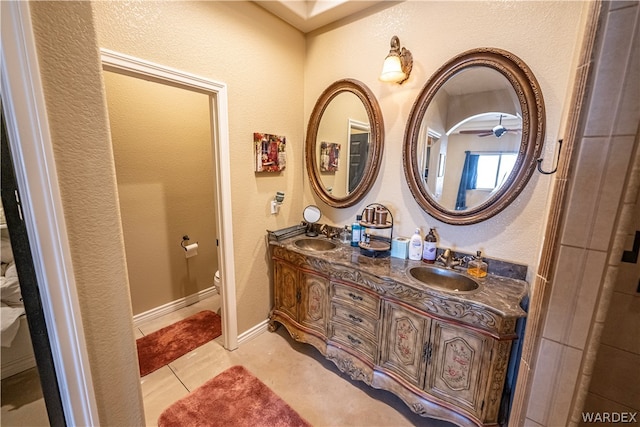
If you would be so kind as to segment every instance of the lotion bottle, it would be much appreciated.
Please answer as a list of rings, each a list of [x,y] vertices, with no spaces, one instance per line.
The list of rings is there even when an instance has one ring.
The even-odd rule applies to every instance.
[[[356,247],[358,247],[361,239],[361,235],[362,227],[360,224],[360,221],[362,217],[361,215],[357,215],[356,220],[352,225],[352,233],[351,246]]]
[[[411,237],[409,247],[409,259],[414,260],[421,260],[422,256],[422,249],[423,245],[422,243],[422,239],[419,228],[416,228],[414,235]]]
[[[435,262],[437,250],[437,240],[436,236],[434,232],[434,228],[431,228],[429,232],[425,237],[424,242],[422,259],[424,263],[432,264]]]

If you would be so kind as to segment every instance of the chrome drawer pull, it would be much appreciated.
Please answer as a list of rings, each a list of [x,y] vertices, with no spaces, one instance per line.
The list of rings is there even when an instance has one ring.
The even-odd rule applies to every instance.
[[[362,323],[363,321],[362,319],[351,314],[348,315],[348,316],[352,321]]]
[[[354,294],[350,292],[348,295],[354,300],[357,300],[362,301],[363,299],[362,297]]]
[[[350,335],[347,335],[347,338],[352,342],[350,343],[361,345],[362,343],[361,341],[355,338]]]

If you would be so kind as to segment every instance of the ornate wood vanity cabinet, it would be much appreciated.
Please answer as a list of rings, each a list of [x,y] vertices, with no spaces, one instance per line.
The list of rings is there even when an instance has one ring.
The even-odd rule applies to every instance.
[[[270,330],[275,331],[278,323],[284,325],[295,340],[311,344],[344,373],[373,387],[387,390],[397,395],[415,412],[421,415],[448,420],[459,425],[496,425],[516,320],[525,314],[518,305],[525,292],[524,281],[493,277],[477,292],[466,296],[449,295],[418,284],[406,274],[406,269],[420,262],[390,258],[376,260],[359,255],[358,249],[339,244],[335,250],[322,252],[300,250],[293,245],[294,238],[284,242],[271,242],[273,266],[274,307],[270,315]]]

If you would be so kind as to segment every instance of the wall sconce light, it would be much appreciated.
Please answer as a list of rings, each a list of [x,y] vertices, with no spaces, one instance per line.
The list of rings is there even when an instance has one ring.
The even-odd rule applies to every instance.
[[[277,214],[285,196],[285,192],[277,191],[273,201],[272,199],[271,204],[271,214]]]
[[[401,84],[408,79],[412,69],[413,61],[411,52],[403,47],[401,49],[399,39],[395,34],[392,38],[390,43],[391,47],[390,51],[384,62],[382,72],[380,76],[380,80],[386,82],[394,82]]]

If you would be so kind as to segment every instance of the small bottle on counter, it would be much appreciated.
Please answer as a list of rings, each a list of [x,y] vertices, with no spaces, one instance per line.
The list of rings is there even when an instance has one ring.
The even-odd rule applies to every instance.
[[[468,263],[467,273],[472,276],[480,278],[486,277],[487,273],[488,267],[487,263],[482,260],[481,251],[477,251],[476,257],[470,261]]]
[[[424,263],[432,264],[435,262],[437,250],[437,240],[436,236],[434,232],[434,228],[430,228],[429,233],[425,236],[423,248],[423,252],[422,259]]]
[[[422,249],[423,245],[422,243],[422,239],[419,228],[416,228],[414,235],[411,237],[409,245],[409,259],[414,260],[421,260],[422,256]]]
[[[351,246],[356,247],[358,247],[361,239],[361,235],[362,227],[360,224],[362,217],[361,215],[357,215],[356,220],[352,225],[352,231]]]
[[[341,242],[345,244],[350,243],[351,238],[348,227],[349,226],[345,225],[342,234]]]

